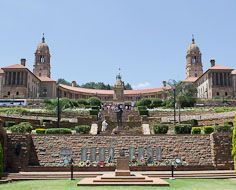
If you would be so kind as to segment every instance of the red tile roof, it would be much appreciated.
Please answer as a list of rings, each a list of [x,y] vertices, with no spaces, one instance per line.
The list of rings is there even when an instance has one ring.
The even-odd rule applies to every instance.
[[[4,69],[23,69],[21,68],[26,69],[26,67],[20,64],[15,64],[8,66],[2,68]]]
[[[209,70],[233,70],[233,69],[227,66],[220,65],[216,65],[214,66],[209,68]]]
[[[56,81],[48,77],[44,76],[40,77],[37,77],[41,80],[39,81],[46,82],[56,82]]]
[[[91,89],[78,87],[74,87],[66,85],[60,84],[60,87],[67,90],[77,92],[90,94],[94,94],[109,95],[113,95],[114,91],[112,90],[107,90]],[[124,94],[127,95],[136,95],[148,93],[156,93],[161,91],[170,89],[170,87],[164,87],[162,88],[156,88],[148,89],[132,90],[124,90]]]
[[[182,81],[183,82],[191,82],[189,83],[194,82],[198,79],[198,78],[199,77],[189,77]]]

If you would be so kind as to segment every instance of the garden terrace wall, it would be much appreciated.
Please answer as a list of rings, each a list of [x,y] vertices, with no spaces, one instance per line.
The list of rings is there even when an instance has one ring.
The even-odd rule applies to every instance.
[[[44,171],[53,167],[62,168],[64,160],[61,156],[61,150],[65,148],[71,148],[72,152],[72,156],[76,164],[79,163],[81,159],[81,148],[85,147],[89,149],[93,147],[97,148],[96,152],[99,153],[99,148],[107,147],[114,147],[115,151],[115,160],[119,154],[120,149],[124,148],[127,156],[130,147],[135,147],[138,153],[137,147],[141,147],[146,148],[150,147],[154,148],[161,147],[162,151],[162,158],[161,163],[165,163],[165,161],[179,157],[188,165],[181,168],[188,170],[193,170],[201,168],[204,169],[233,169],[233,163],[231,155],[231,136],[227,134],[197,135],[166,135],[136,136],[112,136],[60,135],[30,135],[8,134],[7,139],[7,167],[9,171],[29,170],[28,167],[35,166],[41,166],[41,170]],[[16,145],[21,144],[21,150],[19,155],[16,155]],[[164,171],[165,167],[168,171],[168,166],[164,167],[159,167],[151,168],[148,170],[159,169]],[[104,152],[107,159],[108,157],[108,149]],[[147,167],[139,167],[139,169],[147,170]],[[90,168],[90,170],[96,170],[99,168]],[[137,167],[133,167],[132,170],[138,170]],[[90,155],[90,151],[88,151],[88,158]],[[154,160],[156,155],[154,153]]]

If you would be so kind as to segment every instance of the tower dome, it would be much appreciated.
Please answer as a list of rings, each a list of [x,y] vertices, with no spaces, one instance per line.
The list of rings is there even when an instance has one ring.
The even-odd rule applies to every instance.
[[[194,52],[200,52],[200,50],[196,43],[195,44],[195,40],[196,39],[192,38],[192,42],[188,47],[187,49],[187,53]]]
[[[45,43],[45,38],[43,33],[42,42],[38,44],[36,51],[36,52],[40,53],[41,52],[45,53],[49,53],[49,48],[46,42]]]

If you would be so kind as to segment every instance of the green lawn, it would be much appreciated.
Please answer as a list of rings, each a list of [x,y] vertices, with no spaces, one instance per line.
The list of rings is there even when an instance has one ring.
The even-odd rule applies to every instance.
[[[118,189],[133,190],[137,190],[141,189],[150,190],[154,189],[156,190],[160,189],[165,190],[217,190],[236,190],[236,181],[234,181],[226,179],[214,180],[216,179],[179,179],[175,180],[166,180],[170,183],[170,187],[155,187],[129,186],[131,187],[123,186],[114,186],[86,187],[77,187],[76,185],[79,180],[72,181],[68,180],[41,180],[23,181],[15,182],[7,184],[4,184],[0,185],[0,190],[89,190],[103,190],[110,189],[114,190]]]

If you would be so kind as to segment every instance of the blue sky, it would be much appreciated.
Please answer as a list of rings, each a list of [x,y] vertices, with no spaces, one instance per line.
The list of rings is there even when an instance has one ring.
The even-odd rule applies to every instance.
[[[54,0],[0,0],[0,42],[1,46],[0,53],[0,67],[19,62],[21,58],[26,58],[28,67],[32,68],[34,60],[34,54],[37,44],[41,41],[42,33],[44,33],[51,52],[52,78],[64,78],[69,81],[76,80],[79,84],[91,81],[103,82],[113,84],[119,67],[125,82],[130,82],[134,87],[148,88],[160,86],[163,80],[173,79],[180,80],[185,78],[185,63],[186,49],[191,40],[191,35],[195,34],[195,41],[199,46],[203,56],[204,70],[208,68],[210,58],[216,59],[216,63],[236,68],[236,1],[232,0],[151,0],[68,0],[64,1]]]

